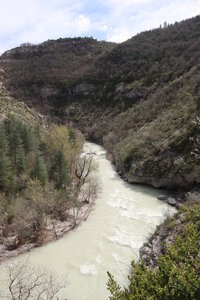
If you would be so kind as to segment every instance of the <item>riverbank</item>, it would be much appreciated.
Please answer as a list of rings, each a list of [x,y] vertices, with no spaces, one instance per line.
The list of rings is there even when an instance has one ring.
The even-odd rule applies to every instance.
[[[3,232],[0,228],[0,263],[10,258],[15,257],[19,255],[27,252],[34,248],[39,247],[55,240],[59,239],[65,235],[65,234],[74,229],[87,219],[90,213],[94,206],[95,202],[95,197],[91,197],[90,202],[88,203],[84,203],[79,210],[71,208],[67,211],[67,220],[65,221],[56,220],[54,219],[48,220],[46,225],[42,232],[40,239],[36,242],[27,241],[27,242],[21,245],[18,244],[18,239],[16,235],[11,235],[7,237],[3,237]]]
[[[184,207],[188,207],[194,203],[198,197],[198,192],[195,192],[186,194],[182,193],[179,193],[179,197],[175,198],[169,197],[165,195],[161,195],[157,198],[161,201],[166,201],[169,205],[173,206],[177,209],[177,213],[172,216],[167,216],[165,219],[156,229],[151,235],[146,243],[145,242],[139,250],[140,258],[144,261],[146,266],[156,268],[159,257],[165,253],[167,247],[174,243],[175,239],[180,233],[180,228],[182,225],[184,218]]]
[[[200,201],[199,192],[188,193],[186,203],[182,205],[177,213],[171,218],[167,218],[163,224],[157,228],[156,232],[145,245],[140,253],[143,259],[137,263],[132,262],[128,286],[122,290],[109,272],[109,277],[108,287],[111,294],[111,298],[119,300],[126,299],[199,299],[200,291],[199,261],[200,237],[200,233],[199,229],[200,223]],[[153,245],[153,251],[150,250]],[[144,257],[145,252],[146,256]]]
[[[109,295],[106,284],[108,279],[107,274],[108,269],[114,275],[121,285],[127,284],[126,277],[129,273],[130,269],[129,264],[132,259],[138,259],[139,249],[150,235],[162,221],[166,212],[173,214],[175,211],[173,207],[168,206],[166,202],[157,199],[160,194],[165,192],[143,185],[131,185],[123,180],[117,173],[115,167],[110,161],[106,159],[106,150],[101,146],[91,143],[86,143],[83,150],[87,153],[93,153],[94,163],[98,165],[95,175],[99,189],[95,203],[95,208],[85,222],[75,230],[54,242],[50,242],[43,247],[38,247],[28,253],[30,264],[35,268],[39,267],[43,269],[48,270],[56,276],[66,278],[69,284],[62,291],[60,298],[75,300],[79,299],[96,300],[108,299]],[[3,266],[5,265],[2,263],[1,275],[5,277]],[[25,254],[19,257],[28,257]],[[53,228],[51,228],[51,234],[53,234]],[[56,240],[56,236],[50,237]],[[18,257],[12,261],[18,261]],[[79,287],[77,290],[77,283]]]

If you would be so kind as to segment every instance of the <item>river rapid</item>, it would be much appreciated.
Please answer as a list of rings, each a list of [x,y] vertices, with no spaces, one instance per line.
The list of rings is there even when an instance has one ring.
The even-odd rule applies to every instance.
[[[61,299],[74,300],[107,300],[109,294],[106,287],[107,279],[107,271],[111,272],[122,286],[127,284],[127,276],[130,270],[130,263],[133,258],[137,260],[139,253],[139,249],[149,236],[162,221],[166,213],[172,214],[175,210],[162,201],[157,200],[157,196],[164,192],[150,187],[139,185],[131,185],[119,177],[110,161],[106,159],[106,152],[104,148],[96,144],[90,143],[86,143],[84,149],[85,153],[92,153],[94,159],[98,165],[98,169],[96,174],[100,187],[94,207],[87,220],[78,227],[67,234],[59,240],[52,242],[47,245],[34,249],[28,254],[29,258],[29,263],[35,267],[45,268],[46,272],[52,273],[57,277],[63,278],[66,282],[66,286],[59,295]],[[4,275],[4,263],[0,268],[2,278]],[[14,259],[13,262],[27,256],[27,254]]]

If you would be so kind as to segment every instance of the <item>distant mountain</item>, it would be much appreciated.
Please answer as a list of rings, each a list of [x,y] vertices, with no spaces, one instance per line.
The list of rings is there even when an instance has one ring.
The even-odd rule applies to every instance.
[[[65,122],[72,122],[83,131],[88,139],[98,142],[104,145],[112,156],[119,173],[130,182],[138,182],[145,183],[158,187],[189,189],[198,186],[200,182],[200,159],[198,154],[199,146],[198,140],[199,132],[199,124],[197,118],[200,114],[200,58],[199,54],[200,44],[200,16],[170,26],[141,33],[127,41],[118,45],[105,42],[99,42],[90,38],[62,39],[55,41],[48,41],[36,46],[26,45],[5,52],[0,59],[0,66],[4,71],[4,83],[12,95],[29,103],[52,116],[56,116]]]

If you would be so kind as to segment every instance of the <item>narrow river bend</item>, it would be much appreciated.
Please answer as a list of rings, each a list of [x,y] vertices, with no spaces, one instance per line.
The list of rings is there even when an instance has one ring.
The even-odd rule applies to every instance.
[[[106,153],[105,149],[98,145],[91,143],[85,143],[85,151],[93,153],[94,158],[98,165],[97,176],[101,186],[101,190],[98,195],[94,209],[90,214],[89,218],[77,228],[69,233],[59,240],[42,247],[36,248],[30,252],[29,257],[30,263],[34,265],[43,267],[53,273],[66,279],[67,283],[66,288],[62,290],[61,299],[74,300],[104,300],[108,299],[108,293],[106,287],[108,269],[113,274],[120,284],[125,285],[130,266],[130,262],[133,258],[137,259],[140,248],[149,235],[162,220],[164,215],[167,211],[173,213],[174,209],[170,207],[164,202],[157,200],[157,196],[162,193],[161,191],[141,185],[131,185],[127,183],[118,176],[113,165],[106,158]]]

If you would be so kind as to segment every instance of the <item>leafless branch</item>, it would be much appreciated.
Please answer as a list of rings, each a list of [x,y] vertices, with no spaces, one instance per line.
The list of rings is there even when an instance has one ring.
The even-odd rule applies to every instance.
[[[8,283],[8,288],[7,295],[0,292],[0,299],[15,300],[54,300],[56,296],[59,292],[64,286],[61,286],[53,276],[46,276],[45,273],[35,269],[27,265],[27,261],[20,261],[20,263],[11,264],[7,267]]]

